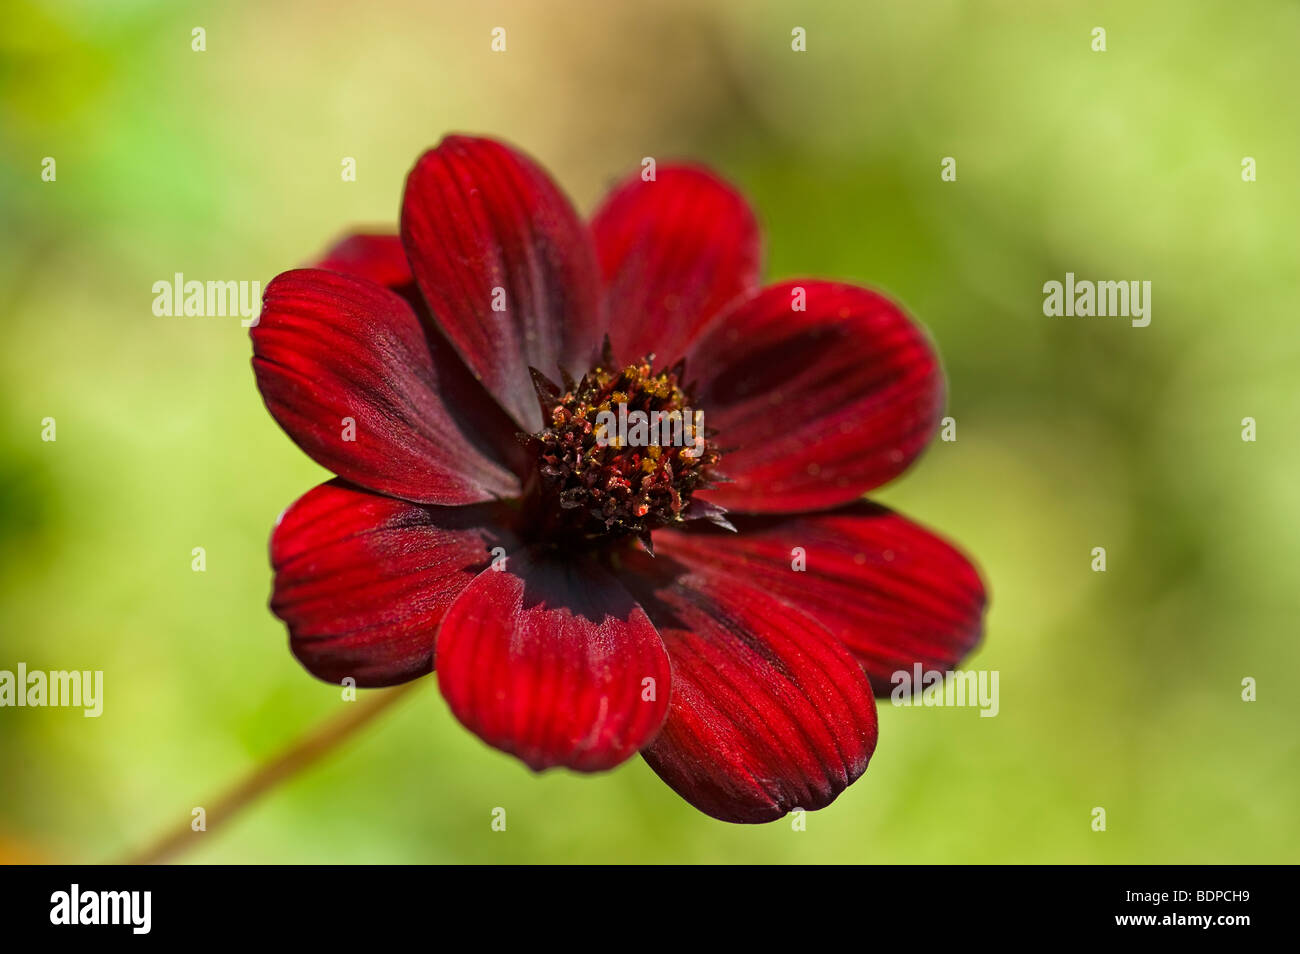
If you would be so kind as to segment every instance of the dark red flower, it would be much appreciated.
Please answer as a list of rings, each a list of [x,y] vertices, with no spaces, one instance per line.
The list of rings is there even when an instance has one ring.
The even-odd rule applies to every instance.
[[[272,415],[304,451],[339,477],[307,493],[284,513],[272,536],[273,611],[288,624],[292,652],[323,680],[386,687],[436,670],[450,710],[482,739],[534,768],[610,769],[639,751],[665,781],[700,810],[727,821],[758,822],[826,805],[865,770],[878,736],[872,686],[886,689],[895,670],[953,667],[979,640],[986,596],[976,569],[948,543],[891,511],[859,499],[906,469],[933,435],[943,403],[943,375],[925,335],[894,303],[862,287],[811,279],[760,287],[760,235],[742,195],[702,167],[662,164],[651,182],[637,176],[617,187],[587,226],[540,166],[507,145],[454,136],[421,157],[406,183],[399,236],[355,235],[335,247],[317,267],[286,272],[270,283],[253,337],[256,380]],[[597,415],[618,406],[647,411],[704,411],[701,443],[612,440]]]

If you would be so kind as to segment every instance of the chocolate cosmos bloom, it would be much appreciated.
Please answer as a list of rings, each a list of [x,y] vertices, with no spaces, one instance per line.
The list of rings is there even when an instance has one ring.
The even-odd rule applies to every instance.
[[[760,822],[827,805],[865,770],[878,738],[874,698],[899,670],[952,668],[978,642],[986,598],[978,573],[963,555],[929,531],[860,497],[908,468],[936,430],[944,398],[943,374],[924,334],[894,303],[862,287],[810,279],[760,287],[760,235],[743,196],[703,167],[661,164],[650,182],[637,175],[614,190],[587,226],[540,166],[499,141],[456,136],[423,155],[407,179],[399,236],[353,235],[316,266],[283,273],[270,283],[252,335],[256,380],[271,414],[300,448],[338,477],[310,491],[284,513],[272,535],[273,610],[288,626],[293,655],[318,678],[370,687],[400,684],[434,671],[452,713],[479,737],[535,769],[608,770],[639,752],[664,781],[698,809],[727,822]],[[609,439],[596,417],[621,406],[637,411],[703,411],[703,447]]]

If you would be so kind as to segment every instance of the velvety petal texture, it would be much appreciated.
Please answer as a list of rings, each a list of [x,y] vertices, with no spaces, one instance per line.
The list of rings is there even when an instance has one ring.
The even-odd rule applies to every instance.
[[[360,233],[348,236],[332,247],[316,267],[342,272],[371,280],[400,295],[420,319],[428,343],[441,393],[456,397],[454,410],[460,432],[482,448],[484,456],[507,465],[513,473],[526,477],[531,466],[531,459],[518,439],[519,427],[474,377],[434,321],[412,275],[401,238],[396,235]]]
[[[460,397],[436,371],[430,341],[410,306],[400,296],[372,282],[320,269],[303,269],[281,274],[266,287],[260,323],[251,329],[257,382],[270,412],[294,441],[321,465],[359,485],[417,502],[446,505],[469,504],[520,493],[520,484],[479,429],[459,412]]]
[[[695,565],[725,571],[808,612],[850,649],[867,671],[877,694],[889,694],[893,674],[901,670],[911,674],[914,663],[944,671],[955,668],[980,640],[987,597],[977,570],[959,550],[932,532],[883,507],[861,502],[830,513],[774,517],[733,516],[739,534],[660,532],[655,539],[657,553]]]
[[[687,357],[687,377],[699,379],[696,400],[725,452],[719,469],[732,481],[703,496],[729,510],[756,512],[793,512],[823,509],[846,503],[898,475],[917,457],[937,427],[944,399],[942,374],[936,357],[922,331],[892,302],[874,292],[856,286],[813,280],[799,280],[773,285],[711,322],[692,342]]]
[[[643,753],[647,762],[679,794],[701,810],[724,821],[757,823],[773,820],[796,808],[812,810],[824,807],[865,771],[878,737],[873,695],[863,670],[840,642],[808,614],[756,587],[722,574],[699,571],[667,573],[646,593],[635,583],[630,584],[658,627],[673,662],[673,695],[664,727]]]
[[[761,269],[761,238],[756,218],[742,194],[708,170],[694,165],[658,165],[654,180],[646,181],[637,173],[614,190],[594,216],[591,227],[605,283],[610,336],[616,358],[633,363],[654,352],[659,366],[670,365],[683,355],[687,343],[700,326],[737,299],[753,294],[758,288]]]
[[[392,290],[414,284],[403,244],[396,234],[355,233],[337,242],[314,267],[339,272],[367,279]]]
[[[541,166],[509,144],[453,135],[420,157],[405,182],[399,235],[351,234],[332,247],[316,267],[281,274],[266,287],[260,320],[251,330],[258,386],[273,417],[310,457],[340,476],[306,494],[281,516],[271,539],[272,611],[288,625],[292,653],[319,679],[391,686],[434,671],[452,714],[483,740],[539,771],[554,767],[590,772],[611,769],[638,752],[668,785],[701,811],[727,822],[770,822],[795,809],[819,810],[868,768],[877,740],[876,692],[892,691],[892,675],[920,663],[926,670],[955,668],[979,641],[987,597],[978,571],[954,545],[861,496],[911,465],[937,428],[946,395],[938,359],[923,332],[892,300],[853,285],[807,278],[760,288],[762,246],[756,216],[740,192],[700,165],[665,164],[619,183],[587,225]],[[639,518],[652,510],[630,479],[661,475],[676,509],[694,479],[658,454],[540,467],[536,432],[543,426],[532,370],[572,387],[598,360],[607,333],[616,362],[630,364],[653,354],[656,372],[685,359],[684,383],[720,457],[721,481],[690,497],[684,529],[633,529],[657,555],[593,538],[586,553],[588,524],[558,518],[543,509],[581,506],[580,496],[597,489]],[[637,373],[598,395],[614,403],[639,399],[677,402],[672,377],[647,384]],[[582,416],[555,412],[576,462],[593,433]],[[564,491],[533,482],[557,476],[587,483]]]
[[[638,751],[656,732],[664,719],[670,691],[670,665],[662,641],[644,611],[613,576],[595,564],[537,558],[522,550],[510,556],[503,570],[487,569],[461,594],[442,623],[436,651],[440,687],[454,715],[486,742],[519,758],[536,771],[559,765],[581,771],[611,769]]]
[[[496,547],[500,556],[518,544],[501,526],[505,516],[495,504],[451,508],[422,506],[371,493],[337,479],[308,492],[283,514],[271,538],[271,556],[275,577],[271,608],[289,627],[292,652],[318,678],[337,684],[350,675],[358,686],[384,686],[403,682],[431,671],[437,626],[453,601],[490,561]]]
[[[586,372],[597,355],[606,328],[599,299],[600,281],[590,235],[569,202],[541,168],[516,150],[493,140],[452,136],[422,156],[408,178],[403,202],[401,232],[414,275],[436,321],[472,371],[525,431],[536,431],[540,425],[540,414],[528,370],[530,365],[553,377],[560,366],[576,375]]]

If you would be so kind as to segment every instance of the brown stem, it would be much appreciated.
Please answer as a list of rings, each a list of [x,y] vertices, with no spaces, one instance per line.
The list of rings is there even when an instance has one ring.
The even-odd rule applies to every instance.
[[[349,711],[324,723],[300,738],[269,762],[259,767],[218,799],[206,813],[207,832],[192,831],[188,818],[143,850],[127,858],[126,864],[160,864],[186,849],[197,846],[202,836],[236,814],[274,786],[309,767],[383,712],[418,684],[416,680],[397,687],[373,694],[370,698],[349,707]]]

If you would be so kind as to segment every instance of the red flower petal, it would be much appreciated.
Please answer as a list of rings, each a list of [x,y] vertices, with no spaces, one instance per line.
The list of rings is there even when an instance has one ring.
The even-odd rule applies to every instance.
[[[676,362],[699,327],[738,297],[753,293],[758,287],[761,268],[761,238],[755,217],[744,197],[708,170],[692,166],[659,166],[655,181],[645,182],[636,174],[613,191],[593,218],[592,230],[605,281],[610,335],[615,354],[624,362],[637,361],[652,352],[663,366]]]
[[[256,378],[269,410],[293,440],[318,463],[359,485],[417,502],[447,505],[467,504],[519,493],[518,479],[503,465],[493,446],[460,408],[462,397],[436,370],[430,343],[413,311],[401,297],[371,282],[324,270],[302,269],[279,275],[266,289],[260,322],[251,328]],[[345,440],[345,422],[355,420],[355,440]]]
[[[335,479],[308,492],[283,514],[271,538],[271,556],[276,578],[270,608],[289,626],[292,652],[318,678],[335,683],[351,675],[359,686],[382,686],[403,682],[431,671],[437,625],[458,594],[490,563],[493,547],[514,548],[515,540],[501,525],[499,504],[443,508],[421,506],[370,493]]]
[[[590,237],[569,202],[539,166],[512,148],[491,140],[453,136],[422,156],[408,178],[403,204],[401,231],[415,277],[437,323],[474,373],[526,431],[540,427],[540,414],[528,369],[533,366],[553,377],[560,366],[577,375],[586,372],[596,358],[604,330],[599,303],[599,278]]]
[[[493,460],[507,464],[515,474],[526,477],[533,462],[517,438],[519,427],[475,378],[446,339],[430,314],[409,267],[404,246],[398,235],[359,233],[347,237],[332,247],[317,267],[369,279],[400,295],[420,319],[434,359],[435,371],[444,392],[458,396],[456,410],[462,432],[476,435],[491,448],[488,454]]]
[[[367,279],[395,291],[415,283],[399,236],[388,234],[357,233],[346,237],[333,246],[315,267],[344,273]]]
[[[597,566],[537,559],[522,551],[510,556],[505,571],[484,570],[455,602],[442,623],[435,654],[442,692],[456,717],[489,744],[518,757],[536,771],[559,765],[586,772],[612,768],[639,750],[661,725],[670,693],[670,667],[662,642],[643,610],[608,572]]]
[[[885,508],[863,502],[826,514],[780,517],[734,517],[739,534],[662,531],[655,536],[656,553],[690,563],[723,570],[808,612],[849,648],[868,672],[877,696],[890,693],[892,675],[920,663],[927,669],[950,670],[979,643],[987,597],[977,569],[947,541]],[[802,549],[804,571],[795,571],[796,547]]]
[[[901,473],[921,451],[937,426],[943,403],[943,380],[937,359],[922,332],[897,306],[876,293],[850,285],[803,279],[772,286],[710,323],[689,347],[687,377],[698,376],[697,403],[725,452],[719,469],[734,482],[705,493],[706,498],[733,511],[788,512],[829,508],[852,500]],[[806,294],[806,311],[791,310],[798,288]]]
[[[812,810],[824,807],[864,772],[877,740],[875,703],[866,676],[848,651],[810,616],[754,586],[725,575],[697,571],[672,578],[662,577],[651,594],[634,582],[629,584],[656,623],[673,662],[673,691],[668,716],[660,733],[642,753],[650,765],[677,792],[703,812],[725,821],[754,823],[775,820],[794,808]],[[662,554],[651,574],[669,569]]]

